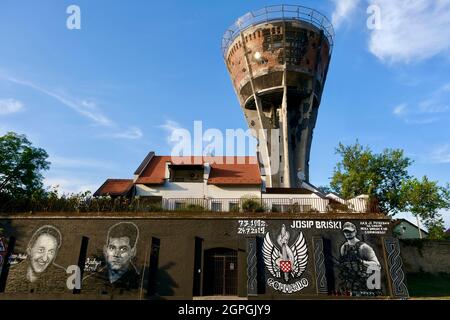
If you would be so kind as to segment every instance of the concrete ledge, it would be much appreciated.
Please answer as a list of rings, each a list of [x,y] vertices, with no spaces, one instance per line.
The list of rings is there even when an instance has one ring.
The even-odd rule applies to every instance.
[[[136,213],[124,212],[85,213],[71,212],[40,212],[12,214],[0,214],[0,219],[12,219],[16,220],[25,219],[91,219],[179,219],[268,219],[289,219],[302,220],[306,219],[310,220],[349,219],[391,220],[389,217],[381,213],[300,213],[298,214],[286,213],[226,213],[222,212],[218,213],[214,212],[183,212],[137,212]]]

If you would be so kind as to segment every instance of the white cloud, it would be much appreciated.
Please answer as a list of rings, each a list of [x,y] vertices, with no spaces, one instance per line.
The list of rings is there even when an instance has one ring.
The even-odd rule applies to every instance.
[[[377,30],[372,30],[369,41],[369,48],[371,52],[382,61],[390,63],[408,63],[427,59],[440,54],[445,54],[450,52],[450,1],[446,0],[438,0],[434,1],[426,0],[369,0],[369,3],[379,6],[381,10],[381,29]]]
[[[17,100],[13,99],[0,99],[0,115],[3,115],[15,113],[20,111],[23,110],[23,103]]]
[[[405,113],[406,113],[407,106],[408,105],[404,103],[402,104],[401,104],[395,107],[393,113],[396,115],[401,115]]]
[[[56,188],[60,194],[66,194],[83,192],[88,191],[95,192],[99,188],[100,184],[97,185],[88,181],[83,180],[74,178],[75,179],[60,177],[51,177],[44,179],[44,186],[52,188]]]
[[[449,110],[449,106],[447,105],[442,104],[439,100],[432,98],[420,102],[419,104],[419,108],[421,112],[428,113],[441,113],[445,112]]]
[[[441,164],[450,164],[450,146],[449,144],[445,144],[437,147],[431,152],[428,158],[432,163]]]
[[[450,83],[447,83],[443,85],[437,90],[437,93],[442,94],[450,93]]]
[[[169,132],[171,132],[179,129],[183,129],[179,123],[175,121],[171,120],[166,120],[164,124],[159,126],[161,128]]]
[[[96,124],[104,126],[112,126],[114,123],[98,109],[95,103],[88,101],[84,100],[74,99],[60,93],[56,92],[52,90],[45,89],[31,82],[18,79],[8,76],[3,75],[2,77],[7,80],[11,82],[31,88],[54,99],[58,101],[64,105],[74,110],[85,117],[95,122]]]
[[[439,118],[435,117],[430,117],[426,118],[420,117],[422,118],[417,118],[413,119],[409,118],[405,119],[405,121],[407,124],[418,125],[422,125],[431,124],[436,122],[440,120]]]
[[[171,120],[166,120],[164,124],[158,127],[163,129],[168,133],[166,141],[170,144],[174,142],[172,134],[177,131],[184,130],[185,130],[178,122]]]
[[[332,23],[335,29],[338,29],[344,21],[348,20],[357,7],[360,1],[361,0],[331,0],[334,2],[335,6],[335,10],[332,14]]]
[[[89,119],[98,125],[105,127],[113,127],[116,131],[120,129],[118,125],[105,115],[104,115],[95,102],[88,100],[69,97],[67,94],[63,94],[54,90],[46,89],[32,82],[19,79],[10,76],[4,73],[0,73],[0,78],[16,84],[28,87],[38,92],[48,96],[60,102],[65,106],[70,108],[77,112],[81,115]],[[121,132],[106,134],[102,135],[109,138],[127,139],[131,139],[133,140],[143,138],[143,131],[137,127],[133,126],[125,130],[124,128]],[[0,99],[0,115],[2,108]],[[18,108],[17,102],[13,107]]]
[[[409,124],[428,124],[447,119],[449,118],[444,115],[449,112],[450,108],[447,102],[450,97],[450,84],[445,84],[433,92],[427,97],[415,104],[409,107],[405,102],[393,108],[393,114],[402,119]]]
[[[129,129],[123,132],[113,134],[114,139],[115,138],[124,139],[129,139],[133,140],[142,138],[143,137],[143,133],[141,129],[137,127],[130,127]]]
[[[83,158],[65,157],[50,155],[49,160],[51,164],[51,169],[87,169],[106,170],[110,171],[111,170],[116,170],[119,168],[116,164],[109,161],[92,159],[88,158]]]

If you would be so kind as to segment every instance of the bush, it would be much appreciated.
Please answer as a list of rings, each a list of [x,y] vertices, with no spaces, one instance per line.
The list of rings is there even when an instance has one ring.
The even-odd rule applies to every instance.
[[[244,212],[253,212],[251,213],[260,212],[264,212],[265,210],[263,205],[262,205],[260,200],[256,198],[246,198],[248,199],[244,199],[242,203],[242,208]]]
[[[294,203],[290,206],[289,207],[289,213],[301,213],[302,211],[300,205],[296,202]]]
[[[240,211],[240,207],[239,206],[235,206],[233,207],[228,211],[235,213],[241,212]]]
[[[330,212],[347,212],[352,211],[349,207],[348,205],[337,202],[331,202],[327,207],[327,211]]]
[[[185,208],[186,212],[187,211],[199,212],[206,211],[204,207],[200,205],[196,204],[187,204]]]

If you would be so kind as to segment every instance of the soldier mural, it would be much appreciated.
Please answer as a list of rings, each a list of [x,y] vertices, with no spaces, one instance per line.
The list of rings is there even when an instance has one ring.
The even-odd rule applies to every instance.
[[[371,286],[369,277],[380,274],[381,266],[374,250],[371,246],[357,238],[357,230],[355,225],[350,222],[344,223],[342,231],[347,242],[341,245],[340,250],[339,269],[341,281],[342,281],[340,290],[358,293],[363,293],[369,290],[378,289],[376,285]]]
[[[139,272],[133,261],[136,255],[137,248],[136,248],[139,237],[139,229],[134,223],[128,222],[121,222],[114,225],[109,229],[104,247],[103,246],[104,265],[94,272],[84,277],[82,287],[83,291],[105,294],[112,294],[118,291],[139,289],[140,280]]]
[[[66,275],[65,268],[54,263],[62,243],[62,236],[60,232],[56,227],[49,225],[44,225],[35,231],[28,243],[26,251],[26,255],[20,255],[25,259],[11,266],[9,271],[8,280],[6,288],[6,292],[38,293],[41,292],[58,292],[66,290]]]

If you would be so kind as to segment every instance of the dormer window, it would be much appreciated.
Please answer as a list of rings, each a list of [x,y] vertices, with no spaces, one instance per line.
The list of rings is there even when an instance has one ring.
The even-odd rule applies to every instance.
[[[203,165],[169,165],[170,175],[170,182],[196,182],[200,183],[204,181],[203,180],[204,169]]]

